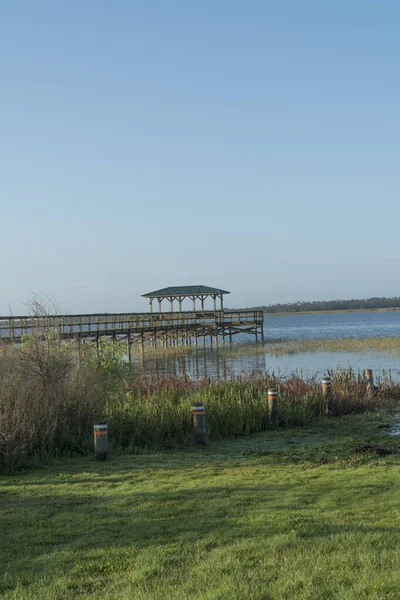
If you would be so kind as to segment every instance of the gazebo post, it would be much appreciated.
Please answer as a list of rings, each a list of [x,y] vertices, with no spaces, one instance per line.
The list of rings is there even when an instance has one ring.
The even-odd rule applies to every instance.
[[[144,331],[139,341],[158,339],[163,340],[166,345],[177,345],[177,340],[190,345],[192,336],[196,345],[201,337],[204,345],[206,337],[210,336],[210,346],[218,345],[220,335],[224,341],[226,335],[232,335],[231,323],[228,319],[225,323],[224,310],[224,295],[230,292],[209,286],[198,285],[196,286],[179,286],[164,288],[142,295],[149,299],[150,306],[148,315],[137,315],[136,323],[142,323],[143,328],[147,327],[148,331]],[[167,309],[161,305],[166,299],[170,304],[170,317],[161,318]],[[192,300],[192,310],[184,313],[183,301],[187,299]],[[159,305],[158,310],[159,316],[156,323],[150,316],[157,310],[153,301],[157,299]],[[248,327],[252,326],[252,321],[256,322],[256,326],[260,327],[258,314],[254,313],[254,317],[249,319]],[[213,309],[205,304],[208,298],[213,299]],[[178,308],[174,306],[174,301],[178,301]],[[249,328],[245,331],[254,331]],[[209,318],[213,313],[213,318]]]

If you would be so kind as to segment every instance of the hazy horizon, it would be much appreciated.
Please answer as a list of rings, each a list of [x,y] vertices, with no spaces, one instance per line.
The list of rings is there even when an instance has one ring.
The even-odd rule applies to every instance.
[[[189,6],[177,1],[151,3],[94,1],[60,3],[22,0],[16,4],[5,0],[0,9],[0,67],[2,72],[0,158],[0,193],[2,213],[0,315],[24,313],[31,293],[51,294],[62,311],[78,313],[148,310],[148,302],[140,295],[165,286],[202,284],[231,290],[225,304],[233,308],[300,301],[399,296],[394,274],[400,259],[397,157],[400,143],[398,62],[400,54],[398,30],[400,3],[364,1],[321,3],[316,0],[301,2],[204,3]]]
[[[41,294],[32,293],[21,305],[21,310],[18,312],[14,311],[10,305],[6,311],[0,314],[3,316],[16,316],[30,314],[34,313],[33,301],[38,302],[47,313],[62,314],[81,314],[109,312],[119,313],[130,312],[150,312],[148,300],[140,298],[141,309],[137,309],[135,306],[126,308],[117,307],[112,310],[95,309],[82,311],[78,310],[73,311],[64,306],[55,298],[50,294],[45,291]],[[237,305],[229,301],[231,294],[224,296],[224,305],[226,309],[241,309],[268,306],[278,304],[282,305],[295,303],[312,302],[347,301],[352,300],[356,301],[369,299],[374,297],[344,298],[329,298],[323,299],[319,298],[307,299],[295,301],[253,304],[245,305]],[[191,299],[184,299],[182,302],[182,310],[193,310],[193,304]],[[205,310],[213,310],[213,299],[207,298],[204,303]],[[162,310],[166,312],[170,312],[170,304],[166,299],[162,305]],[[158,304],[153,305],[153,311],[158,312]],[[390,298],[382,296],[378,298]],[[199,308],[199,302],[197,302],[197,308]],[[174,310],[178,308],[176,303]],[[391,298],[396,298],[396,295]]]

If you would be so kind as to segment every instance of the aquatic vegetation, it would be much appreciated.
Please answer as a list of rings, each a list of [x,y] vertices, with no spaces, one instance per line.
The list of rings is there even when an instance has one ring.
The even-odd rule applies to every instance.
[[[77,452],[83,454],[92,450],[93,422],[104,418],[109,422],[110,439],[114,449],[131,452],[174,447],[192,442],[191,404],[197,401],[205,402],[209,440],[245,435],[271,427],[267,391],[272,385],[279,390],[279,422],[282,427],[305,425],[326,414],[327,408],[322,398],[320,383],[315,377],[304,381],[298,374],[282,377],[270,372],[254,372],[248,375],[231,376],[228,380],[193,380],[187,377],[171,377],[136,372],[124,358],[119,344],[103,343],[98,354],[93,347],[74,344],[59,345],[55,336],[44,339],[28,338],[21,347],[4,346],[0,347],[0,464],[9,468],[33,459],[40,461],[50,455]],[[374,396],[368,395],[365,381],[359,373],[350,370],[331,372],[333,393],[331,415],[342,415],[394,405],[400,398],[400,384],[387,377],[378,382],[379,390]]]
[[[230,357],[239,356],[245,354],[249,355],[268,354],[276,356],[299,353],[345,352],[363,353],[364,352],[382,352],[389,353],[396,356],[400,355],[400,337],[395,337],[388,336],[384,337],[349,338],[327,339],[301,339],[297,340],[273,339],[267,339],[262,343],[254,343],[248,342],[235,344],[221,349],[220,351],[223,356]]]
[[[158,346],[154,348],[147,346],[145,350],[145,356],[156,358],[201,354],[211,355],[217,351],[222,358],[232,358],[247,355],[270,355],[279,356],[300,353],[345,352],[363,353],[372,352],[379,352],[386,353],[396,356],[400,356],[400,337],[393,336],[377,337],[325,339],[299,339],[295,340],[280,338],[267,338],[262,342],[247,341],[243,342],[238,340],[231,344],[220,342],[217,349],[208,345],[204,349],[186,345],[173,346],[165,348]],[[140,351],[138,346],[132,346],[132,354],[139,355]]]

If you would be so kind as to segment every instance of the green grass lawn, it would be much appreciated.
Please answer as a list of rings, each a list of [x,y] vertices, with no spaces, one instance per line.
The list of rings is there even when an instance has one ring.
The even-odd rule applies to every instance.
[[[0,546],[0,598],[53,600],[74,598],[129,599],[238,599],[249,600],[288,599],[400,599],[400,441],[385,434],[385,425],[395,418],[386,413],[326,419],[302,429],[270,431],[243,439],[225,441],[211,446],[151,455],[115,456],[103,464],[83,457],[53,461],[50,466],[0,478],[1,541]],[[377,445],[395,453],[381,457]]]

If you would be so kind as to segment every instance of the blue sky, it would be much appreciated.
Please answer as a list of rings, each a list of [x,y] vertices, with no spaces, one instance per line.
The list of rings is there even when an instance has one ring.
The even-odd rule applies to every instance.
[[[227,305],[234,307],[298,300],[400,295],[397,274],[400,257],[399,204],[400,94],[398,67],[400,60],[400,3],[392,0],[281,1],[219,2],[68,0],[3,0],[0,4],[0,188],[2,232],[0,239],[0,313],[21,312],[31,292],[53,295],[62,311],[79,312],[145,310],[148,303],[139,295],[169,285],[204,284],[231,290]]]

